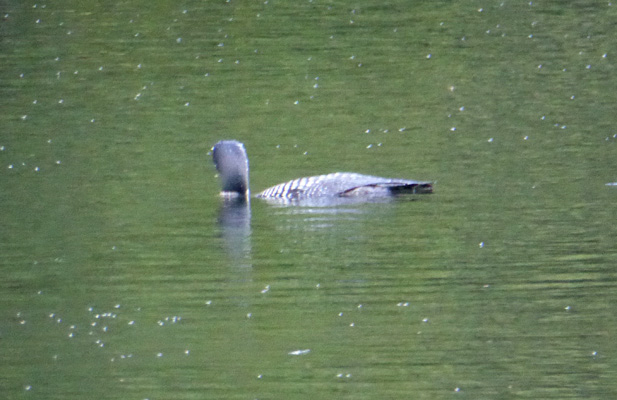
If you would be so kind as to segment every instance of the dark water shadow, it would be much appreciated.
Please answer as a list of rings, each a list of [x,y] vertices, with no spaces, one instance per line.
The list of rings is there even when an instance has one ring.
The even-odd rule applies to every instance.
[[[247,267],[251,267],[251,256],[252,250],[251,233],[251,215],[250,200],[242,198],[235,198],[233,199],[225,199],[222,203],[219,212],[218,222],[222,233],[225,249],[227,253],[237,266]]]

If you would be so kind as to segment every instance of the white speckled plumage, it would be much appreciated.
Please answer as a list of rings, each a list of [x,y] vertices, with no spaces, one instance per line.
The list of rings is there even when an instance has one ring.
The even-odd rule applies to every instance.
[[[298,199],[332,196],[346,197],[359,196],[386,196],[394,194],[391,189],[408,187],[408,193],[413,193],[415,188],[417,193],[427,192],[429,183],[402,179],[385,178],[346,172],[331,173],[331,174],[299,178],[268,188],[260,193],[255,197],[266,198],[275,198]]]

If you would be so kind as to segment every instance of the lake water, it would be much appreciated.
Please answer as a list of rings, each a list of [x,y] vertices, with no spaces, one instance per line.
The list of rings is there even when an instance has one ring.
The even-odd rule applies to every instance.
[[[617,129],[615,125],[617,37],[614,27],[617,6],[607,1],[286,1],[86,2],[70,0],[46,3],[5,2],[1,11],[0,95],[0,391],[5,399],[269,399],[616,398],[617,271]],[[435,181],[435,194],[389,202],[330,207],[276,207],[256,199],[239,214],[224,208],[209,150],[221,138],[244,141],[250,158],[253,193],[296,177],[340,171]]]

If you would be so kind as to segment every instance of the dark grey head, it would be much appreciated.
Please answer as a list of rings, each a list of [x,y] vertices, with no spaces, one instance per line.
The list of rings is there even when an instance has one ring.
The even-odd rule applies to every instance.
[[[247,154],[243,144],[237,141],[220,141],[212,148],[212,154],[214,163],[220,175],[222,186],[222,191],[224,195],[237,195],[245,197],[249,197],[249,167]]]

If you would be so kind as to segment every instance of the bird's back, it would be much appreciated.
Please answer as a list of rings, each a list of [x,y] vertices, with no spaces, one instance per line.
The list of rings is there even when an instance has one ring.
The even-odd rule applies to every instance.
[[[395,196],[399,194],[432,193],[432,183],[411,180],[388,178],[344,172],[339,172],[330,174],[299,178],[271,187],[258,194],[257,197],[275,199],[283,199],[300,200],[321,197],[354,197],[358,196],[369,197]]]

